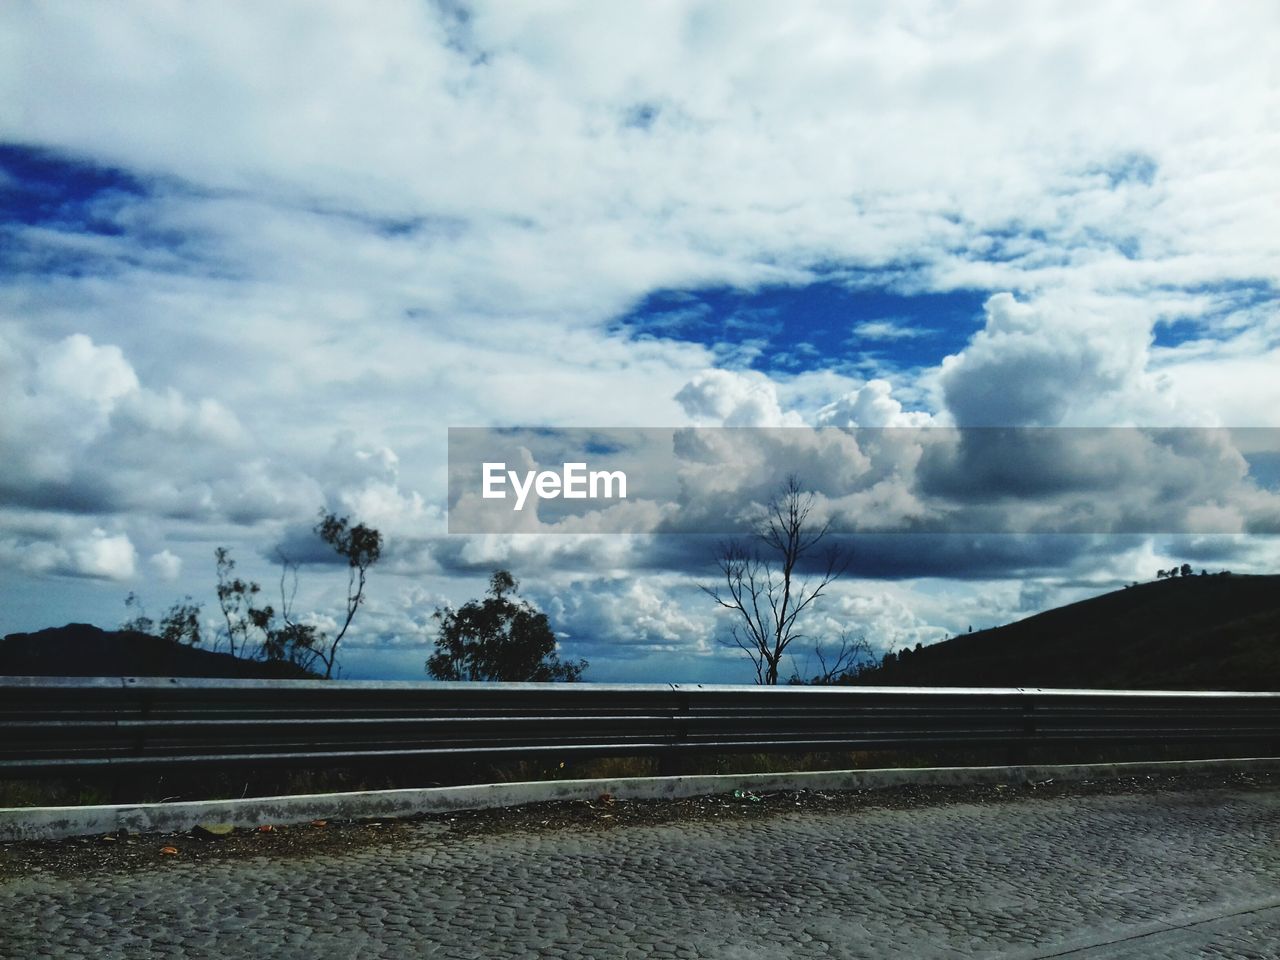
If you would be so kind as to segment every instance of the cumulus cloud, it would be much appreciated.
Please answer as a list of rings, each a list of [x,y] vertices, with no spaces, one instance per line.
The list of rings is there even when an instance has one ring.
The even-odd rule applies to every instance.
[[[566,584],[546,600],[545,609],[570,646],[588,656],[595,651],[611,657],[633,657],[656,653],[672,653],[684,656],[699,656],[713,654],[709,609],[699,616],[696,607],[688,609],[672,600],[671,594],[688,596],[691,584],[681,584],[674,589],[660,580],[641,582],[630,579],[591,578],[575,580]]]
[[[235,417],[211,397],[192,404],[172,389],[160,393],[143,387],[119,346],[97,344],[89,337],[78,333],[51,343],[0,332],[7,373],[2,391],[7,413],[0,431],[0,451],[7,465],[0,473],[0,492],[8,501],[50,508],[108,512],[132,507],[181,513],[199,511],[219,452],[226,459],[228,472],[240,455],[233,445],[241,436]]]
[[[69,550],[70,566],[65,570],[74,575],[119,580],[127,579],[133,575],[137,558],[136,550],[126,534],[110,536],[100,529],[94,529],[88,537],[71,543]]]
[[[783,411],[780,407],[776,388],[768,378],[760,374],[714,369],[704,371],[684,385],[675,396],[687,415],[696,422],[729,427],[779,427],[803,425],[803,419],[793,411]]]
[[[165,549],[150,556],[149,561],[159,578],[164,581],[174,581],[178,579],[182,570],[182,559],[169,550]]]
[[[0,558],[25,573],[111,581],[124,581],[134,576],[137,562],[137,551],[126,533],[110,533],[98,527],[85,529],[82,524],[60,524],[61,529],[45,531],[44,538],[30,529],[9,530],[0,535]]]
[[[934,422],[933,415],[921,411],[905,412],[900,402],[892,396],[892,385],[884,379],[871,379],[859,388],[848,393],[817,411],[816,422],[818,426],[883,428],[888,427],[924,427]]]
[[[441,315],[501,314],[515,301],[528,314],[606,315],[653,288],[802,281],[820,265],[923,264],[918,282],[945,288],[1045,289],[1078,275],[1110,290],[1275,274],[1276,245],[1260,197],[1274,195],[1278,176],[1251,120],[1269,109],[1268,65],[1254,38],[1275,25],[1267,5],[1245,5],[1227,20],[1198,6],[1078,4],[1052,11],[872,9],[820,4],[791,12],[780,32],[774,10],[750,6],[729,16],[703,3],[620,16],[584,5],[534,11],[487,3],[472,5],[464,28],[438,8],[404,2],[358,17],[334,8],[296,31],[298,11],[285,4],[233,25],[220,9],[180,17],[143,7],[102,22],[93,7],[7,11],[15,55],[6,100],[24,108],[0,119],[5,136],[135,168],[149,186],[177,181],[212,188],[183,196],[181,222],[224,233],[277,268],[284,249],[318,253],[291,258],[295,274],[322,279],[331,266],[442,278],[406,284],[426,308]],[[334,50],[375,50],[378,70]]]
[[[1143,319],[1110,303],[1106,308],[1021,303],[1010,293],[992,295],[985,305],[985,326],[961,353],[944,359],[939,379],[945,407],[959,426],[1056,426],[1090,410],[1111,406],[1143,386],[1149,325]]]
[[[90,338],[82,334],[75,334],[57,343],[44,346],[37,357],[33,379],[39,392],[47,392],[73,402],[80,402],[93,409],[109,414],[119,397],[138,391],[138,379],[117,346],[96,346]]]
[[[610,447],[597,431],[471,431],[451,446],[450,531],[455,534],[744,534],[753,531],[762,511],[794,477],[812,501],[813,523],[831,522],[834,532],[989,533],[1190,533],[1273,532],[1280,529],[1280,493],[1267,471],[1280,454],[1280,431],[1180,428],[832,426],[809,428],[689,428],[610,431]],[[559,496],[561,462],[582,464],[578,470],[627,477],[627,499],[602,495],[571,500]],[[874,416],[919,423],[887,399],[887,391],[865,388],[845,400],[858,416],[866,395]],[[557,482],[545,500],[533,486],[534,475]],[[507,488],[504,475],[513,464],[511,486],[526,483],[524,502]],[[520,438],[517,457],[499,453]],[[496,497],[481,494],[497,479]]]
[[[719,474],[689,439],[686,502],[708,511],[759,499],[787,472],[803,472],[831,510],[853,516],[912,516],[923,445],[875,443],[857,433],[869,427],[1280,424],[1274,301],[1280,255],[1273,219],[1280,169],[1258,120],[1274,106],[1268,50],[1256,41],[1278,26],[1272,4],[1238,3],[1229,18],[1200,4],[1074,4],[1049,10],[807,4],[782,16],[769,5],[518,6],[480,1],[459,18],[451,7],[402,1],[367,10],[285,3],[254,9],[8,5],[0,13],[0,140],[19,156],[5,182],[25,204],[0,237],[0,502],[4,563],[25,576],[138,576],[141,557],[206,555],[211,541],[261,553],[306,529],[321,504],[386,528],[391,576],[450,578],[501,561],[543,571],[690,569],[696,550],[652,537],[600,537],[588,521],[561,537],[443,537],[446,425],[839,427],[847,436],[806,443],[778,437],[737,452],[740,473]],[[715,330],[703,344],[615,322],[655,290],[802,288],[818,278],[867,291],[989,293],[977,335],[947,341],[950,354],[850,373],[820,349],[806,356],[810,369],[774,378],[744,371],[762,349],[744,329]],[[1077,470],[1062,456],[1051,467],[1076,485],[1156,477],[1172,502],[1240,479],[1225,452],[1198,473],[1151,449]],[[1036,571],[1033,546],[923,549],[885,546],[880,570]],[[886,351],[923,345],[910,320],[874,314],[845,327]],[[634,531],[664,522],[665,499],[617,510]],[[1243,528],[1267,503],[1237,500],[1207,520]],[[196,563],[146,565],[193,590]],[[95,196],[58,196],[58,176],[72,177]],[[1098,561],[1093,549],[1059,554],[1066,565]],[[660,590],[650,582],[631,601],[644,609]],[[52,165],[51,182],[28,183],[38,165]],[[535,530],[564,518],[530,515]],[[1191,327],[1195,339],[1162,341]]]

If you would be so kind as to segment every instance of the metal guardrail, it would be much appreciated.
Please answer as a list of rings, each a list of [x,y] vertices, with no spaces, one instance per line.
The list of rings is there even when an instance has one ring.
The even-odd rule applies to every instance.
[[[264,765],[326,766],[438,756],[467,757],[516,756],[550,752],[561,755],[681,755],[692,752],[841,750],[912,747],[1025,747],[1048,744],[1265,744],[1270,754],[1280,745],[1280,693],[861,687],[777,687],[657,684],[652,685],[347,682],[189,679],[0,677],[0,777],[52,776],[146,767]]]

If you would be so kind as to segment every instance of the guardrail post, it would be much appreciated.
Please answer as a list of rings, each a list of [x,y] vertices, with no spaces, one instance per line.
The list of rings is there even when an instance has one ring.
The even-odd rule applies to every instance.
[[[136,708],[131,707],[126,715],[139,721],[131,745],[131,754],[136,757],[141,757],[145,754],[146,736],[145,722],[151,714],[152,694],[139,686],[137,678],[123,676],[120,680],[123,689],[134,693],[137,697]],[[136,777],[129,775],[118,766],[107,766],[110,772],[109,789],[112,803],[120,803],[138,799],[131,795],[130,788]]]
[[[671,716],[671,732],[668,748],[659,756],[658,776],[682,776],[688,771],[687,751],[683,748],[688,738],[689,695],[677,684],[670,684],[675,698],[675,709]]]
[[[1019,689],[1019,697],[1021,705],[1021,727],[1016,739],[1010,744],[1007,763],[1011,766],[1025,766],[1031,762],[1031,750],[1038,732],[1035,701],[1033,693],[1024,689]]]

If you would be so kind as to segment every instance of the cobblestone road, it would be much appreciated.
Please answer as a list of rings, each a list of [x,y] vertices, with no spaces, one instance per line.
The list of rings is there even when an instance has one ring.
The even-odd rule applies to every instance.
[[[200,958],[637,957],[959,957],[1280,958],[1280,788],[1171,791],[1150,795],[1038,798],[1018,802],[784,815],[753,822],[701,822],[592,831],[561,830],[460,837],[435,822],[412,827],[395,845],[370,847],[342,857],[322,856],[278,862],[254,859],[199,865],[174,861],[153,869],[72,879],[24,877],[0,883],[0,957]]]

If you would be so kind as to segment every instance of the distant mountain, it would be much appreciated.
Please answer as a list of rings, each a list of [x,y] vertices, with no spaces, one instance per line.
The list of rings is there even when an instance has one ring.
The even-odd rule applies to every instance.
[[[89,624],[70,624],[33,633],[12,633],[0,641],[0,676],[144,676],[226,678],[315,679],[313,675],[292,664],[240,660],[230,655],[177,644],[151,635],[130,631],[105,631]]]
[[[1158,580],[1057,608],[1008,625],[963,635],[895,657],[852,681],[861,684],[943,686],[1016,686],[1086,688],[1280,690],[1280,577],[1219,574]]]

